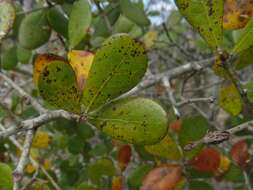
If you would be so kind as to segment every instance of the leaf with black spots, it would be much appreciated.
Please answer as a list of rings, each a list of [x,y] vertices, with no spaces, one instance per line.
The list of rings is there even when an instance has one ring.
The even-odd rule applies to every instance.
[[[177,7],[178,7],[180,12],[193,27],[195,29],[196,29],[205,40],[211,48],[216,49],[222,44],[223,33],[222,29],[223,19],[223,1],[219,0],[176,0]]]
[[[142,98],[131,98],[129,99],[124,99],[116,101],[104,107],[97,111],[91,119],[100,130],[113,138],[135,144],[153,144],[158,142],[166,135],[167,129],[167,120],[166,113],[160,105],[153,101],[148,99]]]
[[[82,101],[86,108],[86,113],[105,104],[122,94],[130,90],[141,80],[144,75],[146,71],[148,59],[143,46],[139,43],[132,39],[129,35],[123,34],[118,34],[113,36],[106,40],[102,47],[96,52],[95,57],[90,70],[89,75],[86,86],[84,90]]]
[[[55,108],[64,109],[68,111],[76,113],[80,113],[80,106],[79,99],[80,99],[77,85],[76,80],[75,73],[72,68],[68,63],[61,61],[52,61],[51,63],[44,67],[44,68],[38,78],[38,87],[40,94],[46,102],[55,107]]]

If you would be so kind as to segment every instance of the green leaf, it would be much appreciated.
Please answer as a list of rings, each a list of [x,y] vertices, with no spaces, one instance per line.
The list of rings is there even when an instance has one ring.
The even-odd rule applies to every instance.
[[[47,16],[49,24],[52,28],[54,30],[58,33],[62,35],[63,37],[67,39],[68,37],[68,19],[55,7],[49,9]]]
[[[253,19],[251,19],[240,33],[239,39],[232,51],[232,53],[238,53],[249,48],[253,45],[253,34],[252,36],[253,30]]]
[[[10,48],[4,51],[1,56],[1,65],[2,69],[9,70],[10,70],[15,68],[18,62],[17,57],[16,51],[16,47],[11,47],[13,48]]]
[[[219,91],[219,98],[218,96],[219,105],[226,111],[233,115],[237,115],[241,112],[243,105],[241,97],[239,92],[235,86],[231,83],[222,86]]]
[[[127,18],[125,16],[121,15],[120,16],[116,22],[113,27],[113,33],[126,33],[130,32],[132,28],[133,28],[135,24]]]
[[[95,125],[105,133],[113,138],[135,144],[153,144],[159,142],[165,135],[167,131],[167,120],[166,113],[160,105],[153,101],[148,99],[142,98],[129,98],[116,101],[104,107],[95,114],[97,115],[93,119]]]
[[[229,169],[225,174],[223,179],[228,181],[237,182],[244,182],[244,177],[242,173],[241,169],[233,164],[234,165],[231,165]]]
[[[153,155],[158,156],[164,158],[166,158],[170,160],[178,160],[182,158],[182,154],[178,146],[174,140],[168,135],[166,135],[161,141],[156,144],[152,145],[146,145],[145,147],[146,151]]]
[[[77,135],[84,140],[91,138],[94,136],[94,132],[92,128],[88,125],[85,123],[81,123],[77,125]]]
[[[99,16],[94,21],[94,28],[95,32],[94,32],[93,36],[99,37],[107,37],[111,35],[111,31],[109,30],[107,24],[106,26],[105,19],[103,17]],[[115,4],[109,4],[104,10],[105,14],[106,14],[109,21],[112,26],[114,25],[118,18],[120,14],[120,9],[119,5],[115,6]]]
[[[87,182],[84,182],[80,184],[76,189],[77,190],[97,190],[93,187],[89,186]]]
[[[96,160],[95,162],[88,165],[87,170],[88,177],[92,180],[91,181],[97,184],[100,184],[102,176],[112,176],[116,175],[116,170],[113,163],[110,159],[103,158],[103,159]]]
[[[122,14],[124,15],[132,21],[136,23],[137,25],[144,26],[148,26],[150,23],[149,19],[147,17],[143,8],[142,4],[138,3],[131,2],[131,0],[120,0],[120,6]]]
[[[191,116],[193,117],[189,117],[183,118],[181,127],[180,132],[178,137],[179,143],[183,149],[187,144],[188,144],[201,139],[206,133],[208,129],[208,122],[204,117],[200,116]],[[197,154],[198,153],[201,147],[196,147],[196,148],[189,152],[184,152],[186,157],[190,158]]]
[[[134,190],[139,190],[140,187],[145,176],[153,167],[152,165],[146,165],[148,164],[139,166],[132,171],[131,172],[128,177],[127,182],[127,183],[129,187],[129,189]]]
[[[32,51],[22,48],[24,47],[18,46],[17,49],[17,57],[18,61],[22,63],[23,64],[29,64],[30,62],[30,60],[32,56]]]
[[[12,27],[14,23],[15,19],[15,9],[12,4],[8,1],[7,0],[3,0],[1,1],[0,2],[0,42],[8,33]]]
[[[238,57],[234,63],[236,69],[242,69],[252,64],[253,64],[253,48],[248,48],[250,49],[247,49],[243,51],[238,54]]]
[[[85,141],[84,141],[76,136],[77,135],[75,135],[71,136],[68,140],[68,149],[70,153],[75,154],[81,153],[84,147],[84,145]]]
[[[212,185],[211,187],[208,183],[201,181],[197,181],[198,180],[194,181],[190,181],[189,188],[189,190],[213,190]]]
[[[51,61],[43,70],[41,74],[40,72],[38,83],[38,87],[40,94],[44,99],[46,101],[51,105],[57,108],[64,109],[71,112],[79,113],[80,111],[79,97],[78,88],[77,86],[75,74],[72,68],[69,64],[62,61]]]
[[[0,189],[3,190],[12,190],[13,187],[12,172],[11,168],[6,164],[4,163],[0,163]]]
[[[198,140],[205,135],[208,129],[208,123],[206,119],[204,117],[200,116],[191,116],[193,117],[189,117],[183,118],[182,123],[182,124],[179,135],[179,142],[182,147],[194,141]]]
[[[27,15],[26,16],[22,21],[19,30],[18,38],[21,46],[27,49],[34,49],[39,47],[48,41],[49,38],[51,33],[50,27],[48,26],[47,17],[46,19],[47,11],[45,10],[41,10],[43,11],[39,11],[33,12]]]
[[[106,145],[104,144],[99,144],[95,145],[89,152],[89,155],[92,157],[101,156],[106,155],[108,153],[108,149]]]
[[[68,33],[69,37],[70,49],[74,48],[74,47],[80,43],[85,36],[88,30],[89,24],[90,26],[92,16],[91,15],[91,11],[89,3],[87,0],[78,0],[74,2],[72,10],[70,15],[68,27]]]
[[[211,48],[215,49],[219,47],[222,43],[223,31],[222,33],[223,15],[223,1],[219,0],[197,0],[199,1],[193,0],[176,0],[176,3],[181,13],[186,19],[193,27],[193,28],[197,30],[206,41]]]
[[[248,83],[244,85],[245,90],[246,88],[247,96],[250,102],[253,102],[253,81],[252,81],[248,82]]]
[[[128,91],[134,87],[141,79],[144,75],[147,67],[147,56],[143,47],[141,44],[133,40],[129,35],[123,34],[118,34],[113,36],[106,40],[102,47],[97,51],[91,67],[84,92],[82,101],[86,107],[86,112],[93,110],[101,106],[115,98],[120,95]]]

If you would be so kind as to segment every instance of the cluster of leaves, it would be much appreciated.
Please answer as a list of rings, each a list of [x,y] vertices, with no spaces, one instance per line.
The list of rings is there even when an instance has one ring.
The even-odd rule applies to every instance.
[[[141,1],[135,3],[129,0],[109,1],[106,7],[102,9],[99,1],[94,0],[93,6],[97,5],[97,15],[93,15],[93,8],[87,0],[61,0],[49,1],[47,7],[23,14],[15,14],[23,10],[20,6],[5,0],[0,2],[0,41],[3,45],[1,53],[1,68],[7,70],[14,70],[18,68],[18,62],[25,63],[33,62],[34,66],[33,73],[34,86],[44,101],[45,106],[49,109],[63,109],[67,111],[85,116],[88,124],[82,124],[61,119],[47,125],[46,130],[38,132],[34,140],[30,156],[39,163],[41,167],[48,171],[63,189],[91,190],[106,189],[119,190],[127,186],[132,190],[139,189],[145,190],[184,189],[212,189],[210,183],[212,179],[231,181],[237,184],[238,189],[243,189],[245,184],[242,172],[249,170],[251,164],[247,141],[239,141],[227,149],[220,149],[216,147],[200,145],[188,152],[183,149],[186,145],[199,140],[205,135],[210,127],[207,120],[201,116],[186,116],[179,119],[174,118],[169,120],[166,111],[155,101],[141,97],[121,98],[120,96],[129,91],[138,84],[146,72],[148,60],[146,50],[153,46],[158,35],[155,31],[148,32],[142,39],[145,45],[134,39],[142,36],[150,23]],[[234,69],[241,69],[252,63],[244,57],[251,57],[253,38],[251,34],[253,30],[252,9],[253,3],[249,0],[242,3],[238,1],[177,0],[176,4],[180,12],[189,23],[196,29],[217,57],[212,68],[216,74],[226,80],[226,84],[219,89],[219,105],[226,111],[234,116],[235,120],[240,113],[248,113],[248,105],[252,100],[252,83],[246,84],[244,88],[248,89],[246,101],[236,80]],[[55,33],[67,51],[61,56],[50,53],[35,55],[36,49],[47,43]],[[11,164],[0,163],[0,187],[7,189],[12,189]],[[237,41],[232,48],[222,41],[228,30],[240,29]],[[33,189],[53,189],[52,184],[45,182],[46,177],[42,172],[36,181],[28,188]],[[1,152],[14,152],[18,158],[21,153],[7,139],[0,144]],[[20,118],[24,119],[37,115],[32,108],[28,107],[20,113]],[[27,176],[35,175],[38,169],[30,162],[26,167]],[[16,113],[20,100],[12,100],[13,104],[12,110]],[[102,132],[98,134],[89,124],[93,125]],[[227,62],[231,56],[235,56],[231,65]],[[1,159],[8,162],[12,154]],[[130,163],[134,164],[134,169],[127,170]],[[54,167],[60,171],[58,177],[54,171]],[[137,154],[140,160],[135,160],[134,154]],[[253,177],[253,170],[248,174]],[[243,121],[235,121],[234,125]]]

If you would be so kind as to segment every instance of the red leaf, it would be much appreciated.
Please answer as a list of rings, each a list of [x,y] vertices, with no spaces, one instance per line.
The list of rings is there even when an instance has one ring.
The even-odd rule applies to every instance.
[[[160,165],[159,167],[155,168],[148,173],[145,177],[142,183],[141,190],[171,190],[175,189],[175,188],[182,178],[182,170],[181,166],[177,165],[172,165],[166,164],[168,165]]]
[[[123,145],[120,149],[118,153],[117,158],[119,165],[120,169],[123,171],[125,170],[127,166],[131,159],[131,146],[126,144],[127,145]]]
[[[214,172],[219,168],[220,162],[220,155],[218,151],[212,148],[205,148],[196,156],[191,160],[189,162],[190,165],[195,169],[202,172]]]
[[[249,162],[250,158],[249,159],[248,145],[245,143],[246,142],[242,140],[238,142],[233,145],[231,150],[230,152],[232,159],[236,164],[242,168],[246,167]]]
[[[182,122],[182,121],[178,119],[179,120],[175,120],[170,123],[169,126],[170,129],[175,132],[179,132],[181,128]]]

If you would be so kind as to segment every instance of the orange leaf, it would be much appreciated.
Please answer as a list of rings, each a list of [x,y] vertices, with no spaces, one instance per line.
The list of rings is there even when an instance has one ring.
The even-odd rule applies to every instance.
[[[112,190],[122,190],[123,188],[123,183],[122,176],[114,176],[112,180]]]
[[[179,132],[181,128],[182,122],[180,119],[179,119],[172,121],[169,125],[169,127],[172,131],[177,132]]]
[[[225,0],[224,3],[224,10],[223,25],[224,29],[237,29],[242,28],[246,25],[253,15],[253,4],[252,0]]]
[[[181,181],[182,177],[182,170],[181,166],[177,165],[168,164],[166,165],[160,165],[159,167],[155,168],[148,173],[144,179],[142,185],[140,189],[143,190],[174,190],[179,182]]]
[[[238,142],[233,145],[231,150],[230,152],[232,159],[236,164],[242,168],[246,167],[250,160],[249,155],[248,149],[248,145],[245,143],[246,142],[242,140]]]
[[[126,168],[131,159],[131,149],[130,145],[123,145],[120,149],[118,153],[117,158],[121,171],[124,171]]]
[[[202,172],[214,172],[219,168],[220,162],[220,153],[216,150],[212,148],[205,148],[196,156],[191,160],[189,162],[190,165],[195,169]]]
[[[69,52],[68,55],[69,62],[75,72],[79,89],[80,92],[82,93],[85,86],[85,83],[88,77],[89,71],[93,61],[94,55],[93,53],[87,51],[73,50]]]
[[[67,61],[62,57],[57,55],[51,54],[38,54],[36,58],[34,63],[33,72],[33,80],[36,87],[37,87],[38,83],[38,80],[41,73],[44,69],[50,62],[58,60],[65,61]]]

